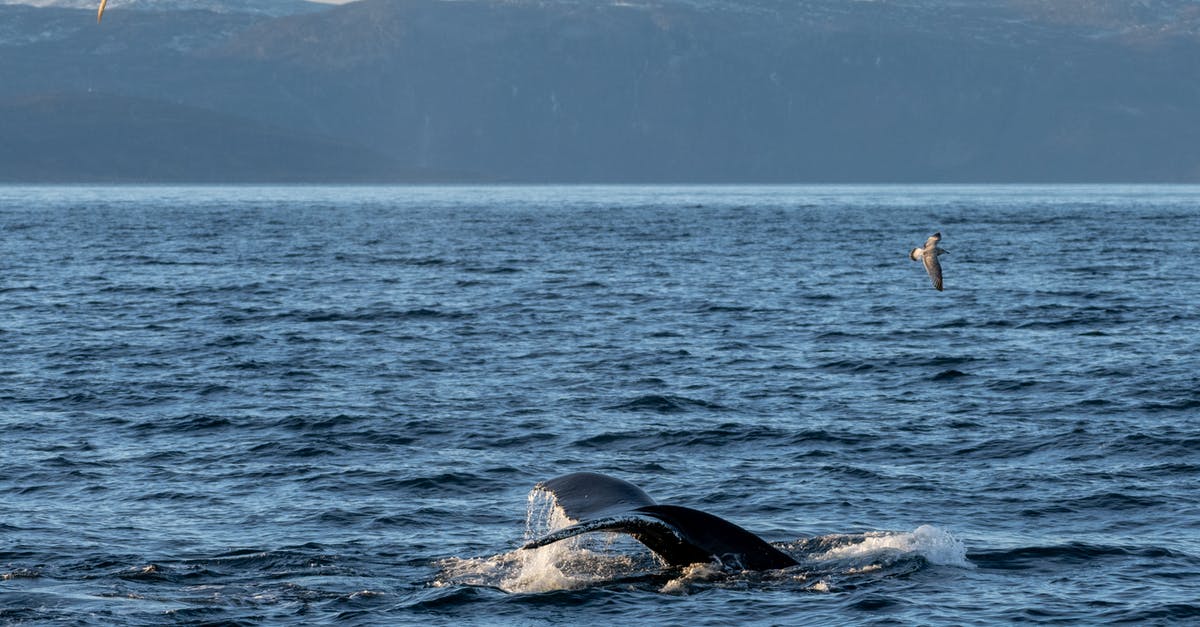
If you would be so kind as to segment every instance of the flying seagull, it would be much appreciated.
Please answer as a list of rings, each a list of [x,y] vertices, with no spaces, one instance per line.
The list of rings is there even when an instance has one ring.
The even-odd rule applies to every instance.
[[[939,291],[943,291],[943,280],[941,267],[937,256],[949,252],[937,246],[941,238],[941,232],[937,232],[927,239],[923,247],[913,249],[910,253],[910,259],[922,261],[926,270],[932,281],[934,288]]]

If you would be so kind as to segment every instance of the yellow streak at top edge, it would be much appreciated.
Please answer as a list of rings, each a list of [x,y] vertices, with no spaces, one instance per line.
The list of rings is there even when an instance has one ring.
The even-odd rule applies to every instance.
[[[97,21],[98,25],[101,22],[103,14],[107,1],[108,0],[101,0],[98,11],[97,16]]]

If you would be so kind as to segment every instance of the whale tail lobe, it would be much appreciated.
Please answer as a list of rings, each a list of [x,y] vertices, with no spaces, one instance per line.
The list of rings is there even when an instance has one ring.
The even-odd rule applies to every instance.
[[[624,533],[646,546],[670,566],[677,566],[716,561],[726,566],[749,570],[771,570],[797,565],[795,560],[752,533],[720,517],[688,507],[656,504],[644,491],[627,482],[596,473],[574,473],[540,483],[536,487],[554,495],[557,505],[568,518],[577,522],[527,543],[521,548],[532,549],[587,533],[600,531]]]

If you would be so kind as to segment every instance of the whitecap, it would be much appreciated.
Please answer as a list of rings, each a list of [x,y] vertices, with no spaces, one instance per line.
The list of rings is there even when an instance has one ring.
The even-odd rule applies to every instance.
[[[910,532],[871,532],[862,535],[860,540],[832,548],[820,554],[811,556],[812,561],[819,561],[873,558],[882,554],[894,553],[919,555],[931,564],[967,568],[975,568],[966,556],[966,548],[963,542],[947,531],[932,525],[923,525]]]

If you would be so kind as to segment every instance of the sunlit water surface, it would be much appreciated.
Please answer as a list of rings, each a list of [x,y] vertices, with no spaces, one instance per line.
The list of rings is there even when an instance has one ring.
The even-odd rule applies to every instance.
[[[0,187],[0,622],[11,624],[318,623],[359,624],[825,624],[1192,623],[1200,614],[1200,187]],[[529,494],[537,481],[580,469],[604,472],[638,484],[660,502],[700,508],[741,524],[798,558],[797,568],[749,575],[704,565],[668,570],[630,539],[598,535],[533,551],[516,550],[529,537],[561,523]],[[941,230],[946,290],[938,294],[907,251]]]

